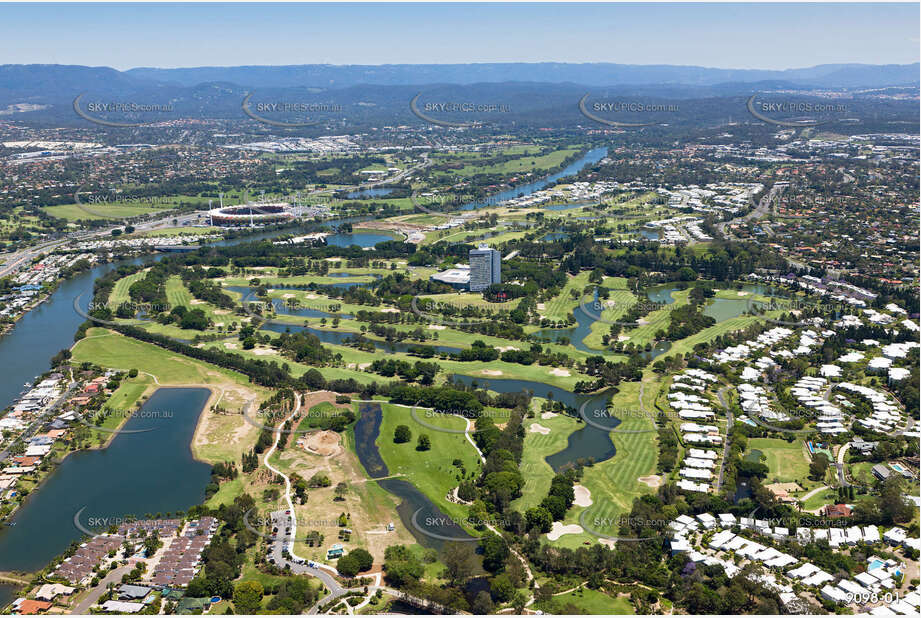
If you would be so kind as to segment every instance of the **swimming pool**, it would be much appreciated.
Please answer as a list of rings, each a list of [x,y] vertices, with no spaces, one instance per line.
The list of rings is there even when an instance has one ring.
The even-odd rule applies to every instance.
[[[868,568],[868,572],[880,568],[885,565],[885,562],[881,561],[882,560],[875,559],[869,564]]]

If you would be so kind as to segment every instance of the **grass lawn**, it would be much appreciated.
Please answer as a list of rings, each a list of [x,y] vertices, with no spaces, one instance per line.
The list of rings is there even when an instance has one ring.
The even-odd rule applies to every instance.
[[[584,587],[574,591],[553,597],[559,610],[564,611],[567,605],[571,604],[575,606],[580,614],[605,615],[613,615],[634,614],[635,610],[627,597],[612,597],[600,590],[594,590]],[[542,608],[542,603],[537,605]]]
[[[411,408],[385,403],[382,407],[382,421],[377,442],[381,455],[388,467],[390,474],[401,474],[450,516],[460,519],[466,518],[468,507],[447,501],[445,497],[458,485],[460,470],[452,463],[454,459],[460,459],[468,476],[478,474],[480,467],[479,456],[464,434],[435,431],[424,426],[411,417]],[[466,422],[462,418],[449,416],[427,417],[422,409],[416,415],[428,424],[457,430],[465,428]],[[409,442],[398,444],[394,442],[394,430],[400,424],[409,426],[413,436]],[[431,449],[427,451],[416,451],[417,439],[420,434],[427,434],[431,440]]]
[[[801,440],[795,440],[791,443],[779,438],[753,438],[748,441],[749,450],[760,450],[766,458],[763,462],[768,466],[769,472],[764,484],[770,484],[776,482],[797,482],[802,487],[807,490],[817,486],[818,482],[808,479],[809,469],[809,462],[805,453],[805,447]]]

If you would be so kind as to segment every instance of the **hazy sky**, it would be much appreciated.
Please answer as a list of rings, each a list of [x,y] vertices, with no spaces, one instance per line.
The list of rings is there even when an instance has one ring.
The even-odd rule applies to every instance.
[[[919,61],[919,3],[903,4],[415,4],[159,4],[0,4],[0,64],[37,63],[75,64],[121,68],[303,64],[465,63],[469,62],[540,61],[702,65],[707,67],[780,69],[828,63],[907,63]]]

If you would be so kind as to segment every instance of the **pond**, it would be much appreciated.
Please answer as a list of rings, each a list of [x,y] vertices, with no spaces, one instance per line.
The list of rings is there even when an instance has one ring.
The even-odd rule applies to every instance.
[[[616,428],[622,422],[618,418],[611,416],[594,416],[593,411],[604,412],[611,397],[609,393],[591,394],[576,394],[558,387],[537,382],[511,379],[477,378],[463,375],[453,375],[453,381],[469,385],[475,384],[479,387],[499,393],[509,393],[530,392],[534,396],[552,399],[577,410],[584,404],[588,414],[592,414],[592,422],[600,426],[587,424],[570,435],[565,449],[544,458],[556,472],[581,460],[591,459],[598,463],[615,456],[616,450],[610,436],[610,430]]]
[[[437,537],[445,537],[461,541],[475,538],[454,522],[410,482],[399,478],[381,478],[389,476],[390,472],[380,453],[377,444],[383,414],[381,404],[376,402],[358,402],[359,417],[354,427],[355,449],[359,460],[370,478],[374,479],[385,490],[401,499],[397,509],[401,521],[407,529],[422,546],[440,549],[447,540]],[[422,529],[426,530],[429,534],[423,533]]]

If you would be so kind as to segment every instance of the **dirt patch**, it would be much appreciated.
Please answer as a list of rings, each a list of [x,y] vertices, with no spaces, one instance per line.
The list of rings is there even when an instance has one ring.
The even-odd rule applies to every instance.
[[[339,454],[341,450],[340,437],[338,433],[331,431],[320,431],[303,437],[303,442],[305,450],[314,454],[326,457]]]
[[[590,491],[585,487],[581,485],[574,485],[574,498],[573,505],[584,507],[591,506],[593,503]]]
[[[543,435],[548,435],[551,431],[551,429],[543,426],[538,423],[534,423],[529,426],[528,431],[532,433],[539,433]]]
[[[571,372],[569,370],[558,368],[554,368],[549,371],[550,374],[555,376],[562,377],[567,377],[571,376]]]
[[[583,528],[577,524],[563,525],[560,521],[555,521],[550,532],[547,535],[548,540],[553,541],[557,540],[565,534],[579,534],[583,532]]]
[[[663,482],[662,477],[657,475],[650,475],[648,476],[643,476],[638,478],[639,483],[643,483],[652,488],[657,488],[661,486]]]
[[[776,495],[781,494],[787,494],[802,491],[804,489],[794,482],[780,482],[779,483],[769,484],[764,487],[771,491]]]

